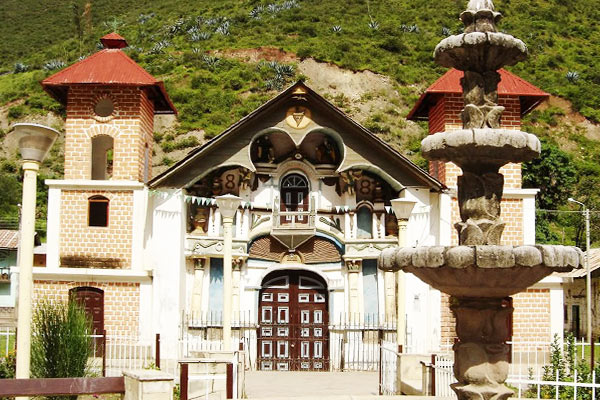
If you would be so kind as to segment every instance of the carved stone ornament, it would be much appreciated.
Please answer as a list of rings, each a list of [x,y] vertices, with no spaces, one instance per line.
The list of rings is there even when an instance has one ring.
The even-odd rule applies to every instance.
[[[292,107],[287,110],[285,122],[291,127],[297,129],[302,129],[308,126],[312,121],[312,116],[311,112],[308,108],[304,106],[297,105]]]
[[[349,273],[350,272],[360,272],[362,262],[363,261],[358,259],[354,259],[352,260],[346,260],[346,267]]]

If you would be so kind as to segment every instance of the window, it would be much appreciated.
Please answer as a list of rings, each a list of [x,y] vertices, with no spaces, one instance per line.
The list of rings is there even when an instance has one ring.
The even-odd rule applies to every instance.
[[[209,281],[209,308],[216,318],[221,318],[223,307],[223,258],[210,258]]]
[[[106,97],[103,97],[95,104],[94,109],[95,114],[100,117],[108,117],[112,114],[114,110],[114,106],[113,102],[110,98]]]
[[[364,206],[358,209],[357,214],[357,229],[358,227],[357,237],[360,239],[370,239],[374,236],[372,235],[373,225],[372,211],[368,207]]]
[[[362,261],[363,287],[364,311],[365,319],[374,322],[376,321],[378,313],[378,293],[377,270],[377,260],[373,259],[366,259]]]
[[[92,138],[91,143],[92,147],[91,174],[93,180],[104,180],[112,178],[113,166],[113,148],[114,142],[113,138],[107,135],[99,135]]]
[[[88,198],[88,225],[98,227],[107,227],[109,219],[109,199],[103,196],[98,195]]]

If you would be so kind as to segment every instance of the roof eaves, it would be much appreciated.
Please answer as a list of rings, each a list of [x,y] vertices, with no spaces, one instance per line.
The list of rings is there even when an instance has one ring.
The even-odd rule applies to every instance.
[[[242,126],[248,121],[274,104],[278,102],[290,91],[295,87],[300,84],[307,88],[302,81],[297,81],[279,94],[268,101],[244,117],[232,124],[221,133],[208,141],[202,145],[197,147],[189,152],[186,156],[171,167],[155,177],[147,184],[152,188],[157,186],[168,177],[191,162],[199,155],[207,149],[217,144],[223,140],[236,130]]]

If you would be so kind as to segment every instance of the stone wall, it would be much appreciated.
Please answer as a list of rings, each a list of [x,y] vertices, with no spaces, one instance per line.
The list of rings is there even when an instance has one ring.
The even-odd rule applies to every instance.
[[[104,328],[109,335],[137,336],[139,333],[139,304],[140,292],[138,283],[108,282],[79,282],[57,281],[42,281],[36,280],[34,283],[34,290],[33,299],[34,305],[41,299],[45,299],[49,301],[68,301],[69,290],[76,287],[92,287],[100,289],[104,291]]]
[[[551,333],[550,308],[550,290],[533,288],[513,296],[513,305],[514,309],[513,320],[513,341],[518,342],[533,342],[548,343],[552,340]],[[455,319],[450,308],[450,297],[442,292],[441,299],[441,342],[443,349],[448,350],[447,345],[453,343],[456,337],[455,324]]]

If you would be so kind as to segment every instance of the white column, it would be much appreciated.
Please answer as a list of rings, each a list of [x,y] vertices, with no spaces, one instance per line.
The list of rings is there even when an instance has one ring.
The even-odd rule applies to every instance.
[[[405,291],[405,273],[401,270],[396,273],[397,285],[397,335],[397,343],[400,350],[400,346],[404,347],[406,340],[405,334],[406,330]],[[406,243],[406,233],[408,224],[408,220],[402,219],[398,219],[398,243],[399,247],[404,247]],[[404,351],[403,347],[401,351]]]
[[[357,317],[360,312],[360,300],[358,283],[358,279],[361,268],[361,260],[347,260],[346,264],[348,275],[348,282],[349,298],[348,311],[349,321],[354,321],[359,317]]]
[[[47,249],[46,268],[59,268],[60,262],[59,250],[60,242],[59,238],[60,236],[60,222],[61,218],[60,214],[61,208],[61,189],[53,187],[49,188],[48,202],[47,231]]]
[[[200,312],[202,308],[202,290],[204,278],[204,271],[206,260],[205,258],[198,258],[194,260],[194,274],[192,294],[192,302],[191,309],[193,314],[196,314]]]
[[[227,351],[231,350],[231,323],[232,301],[232,228],[233,218],[222,216],[224,244],[223,249],[224,254],[223,269],[223,337],[224,345],[223,349]]]
[[[396,303],[395,302],[395,276],[394,272],[385,271],[383,275],[384,279],[384,297],[385,317],[385,321],[388,322],[392,321],[395,314]]]
[[[232,277],[232,301],[233,317],[234,321],[240,321],[240,289],[241,269],[243,262],[243,258],[237,258],[233,264]]]
[[[23,182],[21,228],[19,252],[19,277],[17,343],[16,379],[28,379],[30,375],[31,330],[33,285],[32,272],[35,225],[36,190],[37,173],[39,169],[39,163],[31,161],[25,161],[23,165],[24,175]],[[27,399],[27,397],[16,397],[20,399]]]

